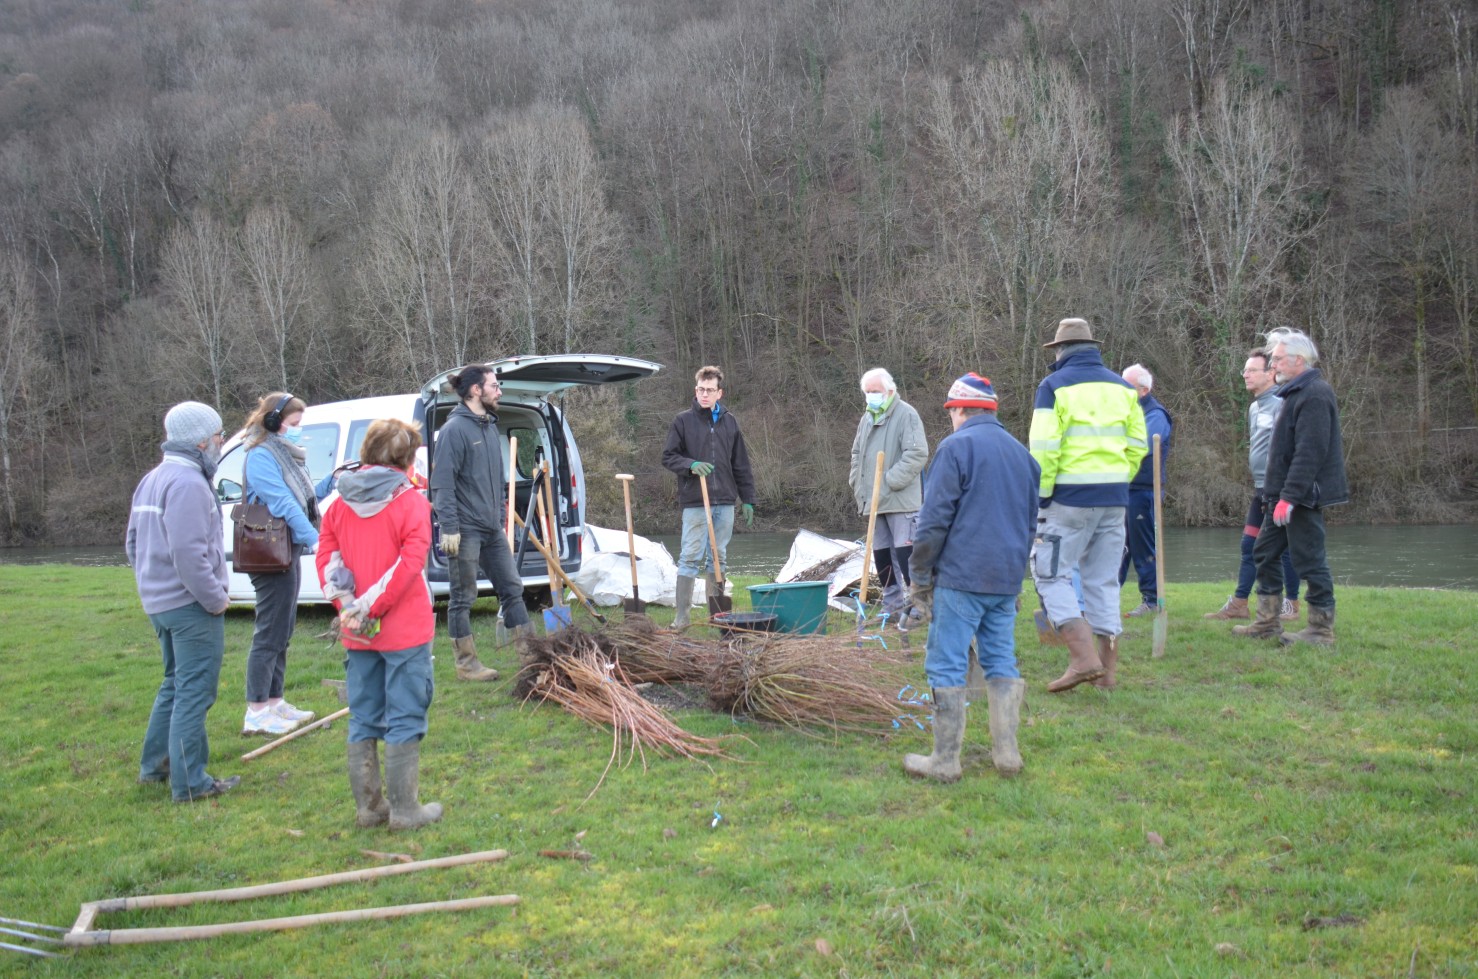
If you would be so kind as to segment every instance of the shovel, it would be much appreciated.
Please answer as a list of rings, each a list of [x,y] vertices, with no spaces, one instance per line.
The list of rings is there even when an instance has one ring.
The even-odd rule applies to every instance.
[[[1163,511],[1161,495],[1161,438],[1157,433],[1152,440],[1152,452],[1154,507],[1153,513],[1156,538],[1156,567],[1157,609],[1153,627],[1152,658],[1159,658],[1164,655],[1167,641],[1168,623],[1168,612],[1165,602]]]
[[[714,578],[717,594],[709,593],[707,600],[710,616],[732,610],[732,600],[724,591],[724,578],[719,557],[709,495],[706,482],[706,476],[699,476],[700,483],[710,541]]]
[[[645,614],[646,603],[640,599],[637,563],[637,557],[635,553],[632,508],[630,489],[634,476],[630,474],[617,474],[615,478],[622,482],[623,490],[632,582],[632,594],[630,599],[623,600],[623,610],[625,614]]]
[[[858,594],[859,604],[859,611],[863,613],[859,620],[858,629],[860,638],[865,618],[870,570],[873,559],[873,543],[881,484],[885,466],[885,452],[879,451],[876,457],[875,472],[870,502],[868,526],[862,560],[862,575]]]
[[[561,629],[572,625],[572,617],[571,610],[563,604],[563,585],[560,579],[558,559],[558,554],[548,547],[540,547],[545,559],[550,588],[551,607],[542,611],[546,634],[551,634]],[[545,532],[546,542],[552,542],[553,538],[550,532],[551,525],[543,494],[536,487],[538,515]]]

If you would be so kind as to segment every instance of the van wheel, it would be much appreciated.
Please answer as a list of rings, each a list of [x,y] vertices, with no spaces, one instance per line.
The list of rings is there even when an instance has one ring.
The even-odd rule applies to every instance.
[[[547,586],[526,587],[523,597],[527,609],[530,613],[537,614],[543,609],[552,607],[553,603],[551,589]]]

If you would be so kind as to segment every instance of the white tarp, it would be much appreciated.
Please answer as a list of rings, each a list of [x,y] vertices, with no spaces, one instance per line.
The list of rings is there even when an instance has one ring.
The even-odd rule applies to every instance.
[[[572,578],[596,606],[615,606],[632,597],[631,566],[626,532],[586,524],[581,568]],[[634,541],[637,563],[637,577],[641,601],[670,607],[675,604],[677,570],[674,559],[664,545],[636,534]],[[705,581],[700,577],[694,590],[694,606],[706,605]]]
[[[863,542],[830,538],[801,528],[792,543],[787,561],[777,576],[776,581],[781,583],[800,580],[829,580],[829,605],[851,613],[856,611],[855,598],[845,599],[838,597],[848,592],[854,592],[860,584],[863,571]],[[875,581],[869,591],[874,591]]]

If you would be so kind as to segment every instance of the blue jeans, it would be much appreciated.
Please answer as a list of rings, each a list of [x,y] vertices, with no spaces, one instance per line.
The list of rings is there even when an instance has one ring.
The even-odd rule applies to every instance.
[[[434,695],[431,645],[427,643],[410,649],[386,652],[346,649],[345,666],[350,716],[347,741],[383,740],[388,744],[405,744],[420,741],[428,731],[427,714]]]
[[[986,594],[936,587],[933,600],[933,610],[926,643],[925,671],[931,686],[938,688],[965,686],[971,639],[975,640],[979,662],[987,678],[1019,678],[1014,648],[1014,633],[1016,596]]]
[[[1126,551],[1120,565],[1118,580],[1121,587],[1126,580],[1131,561],[1137,573],[1138,587],[1142,601],[1151,605],[1156,604],[1158,597],[1156,574],[1156,534],[1154,520],[1154,489],[1140,489],[1132,487],[1129,491],[1129,505],[1126,512]]]
[[[1265,504],[1259,487],[1250,503],[1241,541],[1241,558],[1234,597],[1245,600],[1250,596],[1255,579],[1254,547],[1264,519]],[[1282,557],[1282,565],[1285,594],[1289,600],[1297,600],[1299,593],[1300,579],[1293,565],[1291,551],[1285,550]]]
[[[1052,623],[1057,626],[1073,618],[1086,618],[1095,634],[1115,637],[1122,631],[1117,574],[1124,547],[1125,507],[1075,507],[1054,503],[1042,511],[1031,553],[1031,568],[1037,591]],[[1082,575],[1082,606],[1074,590],[1072,576],[1075,569]]]
[[[210,752],[205,721],[207,712],[216,699],[224,649],[224,615],[210,615],[196,602],[183,607],[148,616],[161,645],[164,675],[155,700],[144,737],[139,774],[140,781],[164,781],[166,763],[173,799],[182,802],[213,788],[214,778],[205,771]]]
[[[689,507],[682,510],[682,535],[677,570],[678,576],[695,577],[709,573],[712,569],[712,556],[704,509],[700,507]],[[735,513],[734,505],[711,506],[715,537],[719,552],[718,559],[727,576],[726,550],[733,533]]]
[[[494,585],[505,627],[511,630],[529,622],[529,615],[523,599],[524,587],[506,538],[501,531],[491,532],[463,529],[458,555],[448,561],[450,593],[448,608],[448,625],[450,636],[455,640],[473,635],[470,616],[470,610],[477,597],[479,571]]]

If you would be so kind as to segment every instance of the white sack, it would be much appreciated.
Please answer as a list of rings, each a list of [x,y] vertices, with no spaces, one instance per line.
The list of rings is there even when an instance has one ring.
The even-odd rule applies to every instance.
[[[626,531],[603,528],[587,524],[585,530],[581,570],[571,577],[596,606],[615,606],[632,597],[631,570]],[[637,578],[641,600],[646,603],[670,606],[675,604],[676,564],[666,546],[636,534],[634,542],[637,559]],[[701,578],[694,595],[694,605],[707,605]]]
[[[853,591],[860,585],[864,565],[863,542],[829,538],[802,528],[792,543],[787,561],[775,579],[779,583],[801,580],[822,580],[809,572],[818,565],[831,561],[844,554],[849,555],[835,570],[824,576],[829,582],[829,605],[847,612],[856,612],[855,597],[838,597]],[[875,591],[876,581],[870,576],[870,593]]]

